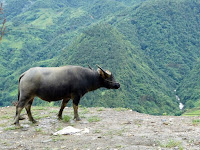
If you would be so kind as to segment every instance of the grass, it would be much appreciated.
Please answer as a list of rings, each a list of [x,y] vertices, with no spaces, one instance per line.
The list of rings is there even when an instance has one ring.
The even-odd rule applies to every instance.
[[[104,136],[111,136],[109,137],[113,138],[114,132],[113,130],[111,130],[107,131],[107,132],[102,135]]]
[[[89,109],[87,107],[83,107],[79,106],[80,109],[79,114],[80,118],[86,118],[85,115],[86,114],[90,113],[89,112]],[[72,114],[74,114],[73,110],[71,113]]]
[[[37,120],[42,118],[46,118],[50,116],[48,114],[40,115],[42,114],[38,114],[33,116],[35,120],[36,118]]]
[[[39,106],[34,106],[30,109],[33,110],[47,110],[48,108],[49,107]]]
[[[67,136],[58,135],[56,136],[52,136],[52,140],[55,142],[59,141],[63,141],[67,139]]]
[[[59,126],[56,130],[58,131],[63,129],[63,127]]]
[[[119,108],[114,108],[115,111],[125,111],[130,109],[126,108],[118,107]]]
[[[9,141],[4,140],[0,140],[0,141],[3,145],[10,146],[11,146],[11,143],[7,142]]]
[[[98,116],[92,116],[88,118],[88,122],[91,122],[89,123],[93,122],[97,122],[101,120]]]
[[[104,107],[100,107],[96,110],[99,111],[104,111]]]
[[[63,122],[69,122],[71,118],[70,116],[66,115],[63,117]]]
[[[170,139],[167,143],[161,144],[163,143],[158,142],[160,147],[165,148],[170,148],[177,147],[180,149],[178,150],[183,150],[183,148],[181,144],[182,144],[182,142],[173,140],[174,139]]]
[[[6,127],[8,125],[6,123],[2,123],[1,122],[0,127]]]
[[[13,116],[5,115],[0,117],[2,119],[11,119],[12,117]]]
[[[79,113],[81,114],[85,114],[89,113],[89,111],[87,107],[81,107],[80,111],[81,110]]]
[[[51,110],[50,113],[58,113],[58,110]]]
[[[192,120],[193,125],[200,125],[200,119],[196,119],[198,120]]]
[[[96,133],[101,133],[102,131],[98,129],[97,129],[93,132]]]
[[[189,110],[182,114],[182,116],[200,116],[200,107],[196,107],[198,108],[194,108]]]
[[[134,123],[135,124],[139,127],[141,126],[143,121],[138,119],[139,120],[135,120]]]
[[[123,129],[114,130],[110,130],[103,134],[105,136],[111,136],[111,138],[114,136],[123,136],[123,133],[127,132],[128,129],[126,128],[121,128]]]
[[[40,128],[35,128],[35,131],[38,132],[42,132],[42,129]]]
[[[167,115],[166,111],[164,114],[163,112],[163,116],[167,116]]]
[[[125,147],[122,145],[116,145],[115,148],[117,149],[121,149]]]
[[[15,130],[23,127],[10,126],[3,129],[6,131],[13,130]]]

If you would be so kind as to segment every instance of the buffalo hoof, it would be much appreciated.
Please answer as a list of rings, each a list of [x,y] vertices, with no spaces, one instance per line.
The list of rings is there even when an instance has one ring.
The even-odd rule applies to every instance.
[[[16,129],[22,128],[19,123],[14,122],[13,124],[14,124]]]
[[[58,116],[58,120],[62,120],[64,119],[60,116]]]
[[[18,125],[15,126],[16,129],[19,129],[24,128],[18,124]]]
[[[24,120],[25,119],[24,115],[20,115],[19,120]]]
[[[74,117],[74,120],[79,121],[81,121],[80,117]]]
[[[58,120],[63,120],[62,116],[61,119],[59,116]]]
[[[38,123],[38,121],[37,121],[33,119],[34,120],[29,120],[34,124]]]

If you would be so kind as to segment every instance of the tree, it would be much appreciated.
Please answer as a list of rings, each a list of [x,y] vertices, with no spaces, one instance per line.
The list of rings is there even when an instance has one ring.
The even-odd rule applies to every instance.
[[[5,26],[6,21],[5,16],[3,12],[3,3],[1,3],[0,12],[0,16],[1,14],[0,19],[0,20],[4,20],[1,22],[2,25],[0,29],[0,43],[5,32],[6,27]],[[1,18],[1,16],[2,16],[2,17]]]

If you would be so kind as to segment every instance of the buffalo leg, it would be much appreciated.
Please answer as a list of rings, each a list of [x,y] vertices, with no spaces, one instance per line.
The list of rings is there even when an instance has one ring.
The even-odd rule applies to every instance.
[[[33,123],[36,123],[36,120],[33,119],[31,111],[31,106],[33,102],[33,99],[31,99],[25,107],[29,120],[30,121]]]
[[[75,99],[74,97],[73,103],[74,115],[74,119],[76,119],[76,121],[80,121],[81,120],[78,114],[78,106],[80,99],[80,97],[76,97]]]
[[[16,114],[15,118],[14,123],[16,126],[21,126],[19,124],[20,114],[22,110],[25,106],[26,105],[26,101],[18,101],[18,103],[16,107]]]
[[[63,111],[67,104],[70,99],[63,99],[62,102],[58,115],[58,119],[62,120],[60,119],[62,119],[62,115]]]
[[[14,123],[16,126],[21,126],[19,124],[20,114],[23,108],[19,107],[16,107],[16,114],[15,118]]]

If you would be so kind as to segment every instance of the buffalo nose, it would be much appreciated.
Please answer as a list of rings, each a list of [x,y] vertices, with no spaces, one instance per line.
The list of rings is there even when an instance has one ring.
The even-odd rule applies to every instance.
[[[118,83],[115,84],[115,89],[116,89],[120,88],[120,84]]]

